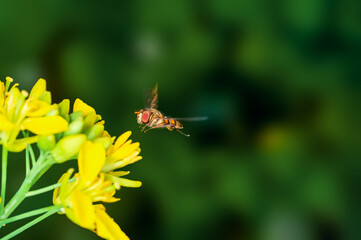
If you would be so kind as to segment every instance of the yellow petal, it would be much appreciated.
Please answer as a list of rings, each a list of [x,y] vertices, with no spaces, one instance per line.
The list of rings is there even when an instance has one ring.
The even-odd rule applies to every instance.
[[[40,78],[36,83],[32,89],[30,93],[29,98],[32,98],[39,99],[42,94],[46,91],[46,83],[45,79]]]
[[[119,199],[121,198],[116,198],[109,195],[101,195],[96,197],[92,200],[95,202],[102,201],[100,202],[113,203],[121,200]],[[115,193],[115,190],[114,191]]]
[[[79,153],[78,160],[79,173],[81,176],[81,181],[86,185],[88,185],[92,183],[102,168],[105,161],[105,150],[103,146],[98,143],[93,143],[90,141],[86,141],[88,142],[85,142],[81,149]]]
[[[95,116],[96,113],[94,109],[95,108],[93,108],[85,103],[81,100],[78,98],[77,98],[74,103],[73,110],[73,112],[80,111],[82,111],[84,115],[85,116],[91,112],[93,112]]]
[[[114,145],[114,148],[117,149],[123,144],[125,143],[128,138],[129,138],[132,133],[131,131],[128,131],[119,136]]]
[[[13,129],[15,125],[6,118],[6,116],[2,115],[0,115],[0,131],[5,131]]]
[[[32,144],[38,141],[38,136],[31,136],[33,137],[29,137],[18,139],[14,140],[16,141],[9,142],[4,144],[7,149],[12,152],[20,152],[24,150],[28,144]]]
[[[64,195],[67,189],[68,183],[69,180],[71,176],[74,171],[74,169],[73,168],[69,168],[67,172],[62,175],[58,181],[58,183],[61,183],[61,186],[54,189],[53,196],[53,204],[56,205],[61,204],[61,199],[58,198],[60,194]]]
[[[59,116],[48,116],[46,117],[28,118],[23,121],[22,126],[25,129],[27,129],[32,132],[39,135],[46,135],[58,133],[66,131],[68,128],[68,123],[66,120]]]
[[[102,171],[107,173],[116,169],[121,168],[133,163],[142,159],[142,157],[137,155],[140,153],[138,152],[134,152],[127,157],[123,159],[119,159],[112,162],[112,159],[108,158],[107,159],[107,160],[103,167]]]
[[[111,153],[110,159],[113,160],[119,160],[124,158],[135,152],[139,147],[139,143],[137,141],[136,143],[130,144],[125,143],[124,145],[123,145],[112,154]]]
[[[26,116],[35,117],[39,117],[43,116],[49,112],[52,109],[56,108],[56,105],[51,105],[43,101],[38,100],[34,100],[29,102],[28,109],[26,115]]]
[[[95,227],[95,217],[94,206],[92,205],[92,201],[90,197],[77,190],[76,190],[72,193],[71,197],[71,201],[72,205],[71,209],[74,214],[75,219],[70,219],[74,221],[74,222],[82,227],[93,230]]]
[[[114,172],[109,172],[108,174],[119,177],[127,175],[131,172],[129,171],[116,171]]]
[[[136,188],[141,187],[142,183],[141,181],[129,180],[130,179],[120,178],[116,178],[116,183],[120,185],[120,186]]]
[[[96,218],[96,231],[97,235],[105,239],[114,240],[129,240],[128,236],[122,231],[118,225],[105,211],[105,209],[103,205],[96,205],[94,206]]]

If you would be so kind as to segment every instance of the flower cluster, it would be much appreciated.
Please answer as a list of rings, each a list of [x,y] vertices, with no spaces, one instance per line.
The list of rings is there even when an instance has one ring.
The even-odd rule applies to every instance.
[[[69,99],[65,99],[58,104],[52,104],[50,91],[46,91],[46,81],[40,78],[29,94],[25,91],[20,91],[16,83],[10,88],[12,79],[8,77],[5,84],[0,81],[0,142],[7,150],[17,152],[23,151],[31,144],[36,143],[40,151],[41,159],[47,159],[47,163],[58,164],[77,158],[78,172],[74,174],[75,170],[72,168],[62,175],[58,182],[58,187],[54,189],[53,198],[54,207],[61,209],[59,213],[64,214],[72,221],[80,226],[93,231],[103,239],[129,239],[110,216],[106,212],[101,202],[108,203],[120,200],[113,195],[122,187],[141,187],[141,182],[122,178],[129,173],[120,169],[141,159],[139,143],[133,143],[129,139],[131,132],[126,132],[115,139],[104,128],[104,122],[94,109],[79,99],[75,100],[71,112]],[[38,175],[47,170],[51,165],[46,165],[42,168],[38,167],[44,162],[39,160],[34,166],[33,170],[29,172],[28,181],[32,184],[42,175]],[[23,132],[23,137],[19,138],[20,132]],[[9,209],[9,215],[13,209]]]
[[[51,104],[51,93],[46,90],[46,81],[43,79],[39,79],[29,94],[25,90],[21,91],[17,88],[18,84],[15,84],[10,88],[13,79],[7,76],[6,83],[0,82],[0,142],[10,151],[19,152],[24,150],[28,144],[35,143],[38,139],[38,135],[56,134],[68,130],[68,122],[57,114],[57,104]],[[37,135],[30,137],[25,137],[18,139],[18,135],[21,130],[28,130]]]
[[[106,239],[128,239],[118,226],[107,214],[103,205],[99,204],[94,204],[94,202],[114,202],[120,200],[113,197],[115,193],[121,186],[130,187],[140,187],[142,182],[129,180],[121,177],[129,174],[129,172],[116,170],[141,159],[140,152],[139,143],[133,143],[128,139],[131,134],[130,130],[123,134],[115,141],[104,129],[104,121],[101,121],[101,116],[96,114],[94,109],[77,98],[74,104],[73,109],[73,113],[68,116],[67,111],[63,111],[64,117],[70,120],[69,129],[63,134],[64,136],[55,146],[50,152],[57,162],[62,162],[76,155],[77,155],[79,172],[74,175],[75,182],[68,183],[73,172],[72,168],[58,181],[62,184],[60,188],[54,191],[53,199],[54,205],[62,204],[64,213],[75,223],[83,227],[94,231],[100,236]],[[70,109],[67,105],[64,109]]]

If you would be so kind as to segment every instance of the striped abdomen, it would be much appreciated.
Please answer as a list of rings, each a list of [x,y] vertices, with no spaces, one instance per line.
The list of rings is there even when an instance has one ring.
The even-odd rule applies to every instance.
[[[178,129],[182,129],[183,127],[183,125],[178,121],[172,118],[164,118],[163,120],[163,124],[165,125],[169,125],[170,128]]]

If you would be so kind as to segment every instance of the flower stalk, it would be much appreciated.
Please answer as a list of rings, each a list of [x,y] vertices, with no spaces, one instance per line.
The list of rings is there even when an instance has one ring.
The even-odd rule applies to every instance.
[[[27,194],[29,190],[34,184],[45,172],[50,166],[54,164],[54,161],[51,159],[46,159],[41,156],[40,156],[37,162],[26,177],[18,191],[16,193],[6,206],[3,213],[0,217],[0,219],[4,219],[8,217],[17,207],[26,197],[26,193]]]
[[[4,211],[5,198],[6,190],[7,171],[7,164],[8,152],[7,150],[3,145],[2,150],[2,169],[1,174],[2,172],[1,183],[1,197],[0,202],[1,200],[0,207],[0,215],[2,215]]]
[[[10,223],[27,218],[38,215],[44,213],[45,213],[51,210],[56,209],[61,210],[59,209],[63,206],[58,205],[60,206],[50,206],[34,210],[12,217],[2,220],[0,220],[0,225],[2,226],[6,224]]]
[[[51,191],[61,186],[61,183],[55,183],[57,184],[50,185],[46,187],[39,189],[27,192],[25,195],[26,195],[26,197],[36,196],[37,195]],[[76,181],[76,178],[73,178],[68,181],[68,183],[70,183]]]
[[[37,218],[33,220],[21,227],[7,235],[0,240],[7,240],[12,238],[29,228],[43,220],[59,211],[60,207],[54,206],[53,206],[51,210],[48,211],[44,214]]]

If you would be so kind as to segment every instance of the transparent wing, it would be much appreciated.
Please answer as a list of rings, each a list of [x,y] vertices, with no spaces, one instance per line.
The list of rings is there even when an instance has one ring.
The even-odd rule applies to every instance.
[[[148,106],[151,108],[156,108],[154,109],[158,108],[158,84],[156,84],[151,93],[151,95],[148,101]]]
[[[202,117],[197,117],[181,118],[172,118],[179,121],[204,121],[208,120],[208,117],[204,116]]]

